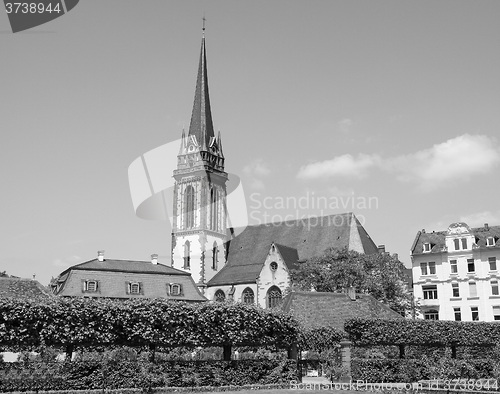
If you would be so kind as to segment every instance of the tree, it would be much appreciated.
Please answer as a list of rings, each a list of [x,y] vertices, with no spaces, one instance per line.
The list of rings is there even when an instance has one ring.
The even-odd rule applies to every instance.
[[[5,273],[7,272],[5,271],[1,272],[0,273],[0,277],[9,277],[9,275]]]
[[[301,265],[299,270],[293,270],[291,274],[294,287],[303,290],[312,290],[322,292],[344,292],[351,287],[355,288],[356,292],[370,294],[378,300],[384,303],[394,310],[403,315],[411,313],[412,297],[407,288],[404,271],[405,267],[397,258],[386,253],[380,253],[369,255],[361,254],[346,248],[342,249],[329,248],[321,255],[310,259]]]

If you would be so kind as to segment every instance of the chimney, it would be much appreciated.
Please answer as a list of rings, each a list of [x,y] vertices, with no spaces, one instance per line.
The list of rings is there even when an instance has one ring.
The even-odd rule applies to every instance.
[[[488,223],[485,223],[484,226],[485,230],[489,230],[489,226]]]
[[[347,289],[347,294],[350,300],[355,301],[356,301],[356,297],[355,288],[351,286]]]
[[[421,232],[423,233],[426,233],[426,230],[424,229],[423,228]]]
[[[380,254],[384,254],[385,252],[385,245],[379,245],[378,247],[378,251]]]
[[[399,257],[398,253],[394,253],[392,256],[394,259],[399,261]]]
[[[158,254],[152,254],[151,256],[151,260],[152,264],[156,265],[157,263],[158,265]]]
[[[102,250],[100,250],[96,253],[98,253],[98,261],[103,262],[104,260],[104,252],[106,251]]]

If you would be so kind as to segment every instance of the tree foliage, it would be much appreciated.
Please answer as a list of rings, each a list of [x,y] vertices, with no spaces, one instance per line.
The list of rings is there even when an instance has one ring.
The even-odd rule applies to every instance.
[[[84,346],[113,345],[174,347],[179,346],[201,346],[250,345],[261,346],[270,345],[286,348],[298,340],[298,323],[289,315],[277,310],[265,310],[252,305],[237,303],[213,303],[191,304],[160,299],[147,299],[120,301],[105,299],[85,299],[81,298],[69,299],[56,298],[44,301],[12,299],[0,299],[0,346],[5,349],[16,350],[36,349],[40,346]]]
[[[321,292],[343,292],[352,286],[357,292],[370,294],[378,300],[386,304],[394,310],[404,315],[409,313],[411,309],[411,296],[407,291],[403,264],[394,256],[384,253],[380,253],[369,255],[359,253],[346,248],[342,249],[329,248],[321,255],[310,259],[301,265],[299,270],[292,271],[292,279],[296,287],[303,290],[313,290]]]

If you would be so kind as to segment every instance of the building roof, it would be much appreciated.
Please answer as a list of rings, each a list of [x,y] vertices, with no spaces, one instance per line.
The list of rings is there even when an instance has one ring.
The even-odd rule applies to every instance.
[[[190,273],[161,264],[154,264],[150,261],[121,260],[113,259],[104,259],[104,261],[100,261],[96,258],[73,266],[67,269],[61,273],[61,276],[67,273],[71,270],[81,270],[104,271],[118,272],[141,273],[150,273],[168,275],[177,275],[190,276]]]
[[[398,319],[403,317],[384,304],[378,301],[372,296],[368,294],[356,294],[356,300],[351,300],[347,293],[314,292],[290,292],[284,299],[282,306],[283,310],[290,313],[306,327],[332,326],[343,331],[345,321],[352,318],[373,318]]]
[[[209,94],[206,56],[205,39],[203,36],[202,40],[199,66],[192,114],[188,136],[192,135],[196,136],[197,141],[203,150],[207,150],[210,144],[211,137],[215,138],[213,126]]]
[[[500,248],[500,226],[492,226],[486,225],[482,227],[470,228],[464,223],[452,223],[446,231],[434,231],[429,233],[424,230],[418,231],[412,246],[411,251],[412,255],[425,253],[423,251],[423,246],[426,242],[431,244],[431,249],[430,253],[438,253],[446,251],[446,236],[449,235],[458,234],[456,229],[462,229],[475,237],[475,247],[482,248],[486,248],[487,237],[493,237],[495,241],[495,246]]]
[[[341,249],[346,247],[359,252],[369,254],[379,253],[377,247],[353,213],[343,214],[272,223],[246,227],[243,232],[226,244],[228,252],[226,265],[208,282],[208,286],[242,283],[254,283],[260,272],[272,242],[274,242],[288,266],[293,269],[289,264],[295,264],[299,261],[304,261],[312,257],[320,255],[329,247],[333,247]]]
[[[0,298],[4,298],[8,297],[15,298],[38,299],[45,299],[53,296],[48,289],[35,280],[9,277],[0,277]]]
[[[103,261],[95,259],[71,267],[62,272],[51,284],[54,293],[59,296],[80,297],[133,298],[141,297],[146,298],[158,298],[173,299],[185,301],[206,301],[205,297],[201,294],[189,273],[161,264],[154,264],[150,261],[119,260],[107,259]],[[84,281],[98,281],[98,291],[90,293],[82,291]],[[140,283],[141,293],[136,295],[128,294],[126,285],[133,282]],[[168,288],[169,284],[180,284],[182,288],[182,295],[174,296],[169,294]]]

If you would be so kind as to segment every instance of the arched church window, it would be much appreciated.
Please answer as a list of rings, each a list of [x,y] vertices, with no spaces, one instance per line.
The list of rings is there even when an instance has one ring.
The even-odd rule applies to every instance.
[[[218,220],[217,199],[217,192],[215,188],[211,188],[210,197],[210,218],[211,230],[216,231],[217,231],[218,227]]]
[[[273,272],[277,271],[278,267],[278,266],[277,262],[274,261],[270,263],[270,268],[272,272]]]
[[[184,211],[184,215],[185,227],[186,229],[194,227],[194,188],[190,185],[186,187],[185,192]]]
[[[254,293],[252,289],[248,287],[243,291],[242,295],[242,299],[243,303],[248,304],[254,304]]]
[[[218,250],[217,242],[215,241],[214,240],[212,251],[212,268],[213,270],[217,270],[217,266]]]
[[[184,245],[184,267],[185,269],[189,269],[190,267],[190,242],[188,241],[186,241]]]
[[[282,300],[282,294],[280,289],[276,286],[273,286],[268,289],[267,294],[267,307],[269,308],[273,308],[280,305]]]
[[[216,291],[214,295],[214,300],[217,302],[221,302],[225,301],[225,293],[221,290],[220,289]]]

